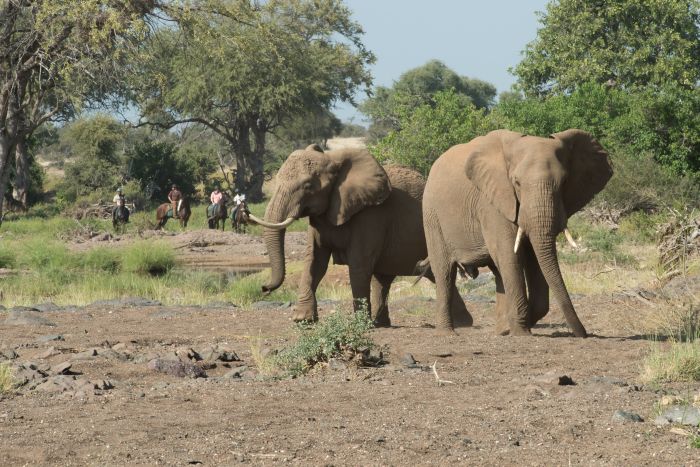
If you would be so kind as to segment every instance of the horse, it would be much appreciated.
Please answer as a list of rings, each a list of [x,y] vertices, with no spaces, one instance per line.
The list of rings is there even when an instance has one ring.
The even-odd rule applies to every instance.
[[[225,229],[225,224],[227,217],[227,212],[226,200],[224,196],[220,202],[215,205],[210,205],[206,207],[207,211],[208,227],[211,229],[218,229],[221,223],[221,230],[224,231]],[[210,214],[210,209],[213,211]]]
[[[113,230],[118,231],[124,230],[125,225],[129,222],[129,216],[130,212],[126,206],[122,205],[120,206],[116,206],[113,210],[112,220],[113,222]]]
[[[248,224],[248,216],[250,212],[245,201],[242,201],[237,208],[233,208],[230,216],[231,220],[231,225],[233,230],[238,233],[244,233]]]
[[[162,229],[167,222],[169,218],[173,217],[172,208],[172,203],[164,203],[159,205],[156,211],[156,217],[157,223],[156,230]],[[178,209],[177,213],[181,228],[186,228],[191,214],[190,204],[187,198],[182,198],[178,203]]]

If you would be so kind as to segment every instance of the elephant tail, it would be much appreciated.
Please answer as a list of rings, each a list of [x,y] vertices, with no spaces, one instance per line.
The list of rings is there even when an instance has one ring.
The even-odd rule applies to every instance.
[[[434,282],[434,277],[431,269],[430,264],[429,258],[425,258],[417,263],[414,269],[414,274],[418,276],[411,285],[414,286],[424,277],[425,277]]]

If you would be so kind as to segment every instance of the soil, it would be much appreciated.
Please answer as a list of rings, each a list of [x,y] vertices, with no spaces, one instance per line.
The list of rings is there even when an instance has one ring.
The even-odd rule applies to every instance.
[[[494,334],[493,304],[489,299],[467,300],[476,325],[446,336],[431,327],[433,301],[422,296],[391,301],[393,328],[372,330],[372,337],[382,351],[384,363],[373,368],[341,361],[318,365],[310,374],[295,379],[273,380],[259,375],[254,356],[289,343],[295,337],[289,304],[258,303],[244,309],[223,303],[198,307],[142,306],[136,301],[69,309],[17,310],[26,319],[0,322],[0,352],[28,382],[13,393],[0,397],[0,435],[3,465],[40,464],[63,465],[186,464],[411,465],[420,464],[517,465],[698,465],[700,450],[692,448],[681,430],[654,424],[659,399],[668,392],[691,398],[700,388],[697,383],[659,387],[640,384],[641,363],[653,344],[642,335],[628,331],[640,314],[650,310],[656,300],[623,293],[573,297],[577,311],[592,337],[585,339],[572,338],[558,310],[552,310],[530,337],[499,337]],[[233,267],[239,263],[208,260],[221,256],[245,258],[246,264],[266,264],[260,239],[215,232],[190,232],[171,238],[184,253],[211,267]],[[304,234],[289,234],[286,251],[301,258]],[[620,422],[612,417],[619,410],[641,415],[643,422]],[[328,302],[321,308],[321,317],[348,304]]]

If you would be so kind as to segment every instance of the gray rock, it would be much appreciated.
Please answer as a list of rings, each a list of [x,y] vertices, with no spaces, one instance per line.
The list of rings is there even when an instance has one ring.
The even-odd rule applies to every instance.
[[[643,418],[639,415],[635,413],[628,412],[620,410],[616,410],[613,415],[612,418],[613,421],[624,423],[629,422],[644,422]]]
[[[45,351],[40,354],[36,356],[36,358],[41,359],[46,359],[60,354],[60,352],[56,350],[54,346],[48,347]]]
[[[33,309],[42,312],[57,311],[61,311],[63,307],[61,307],[51,302],[45,302],[47,303],[38,304],[33,306]]]
[[[241,366],[239,367],[233,368],[223,375],[224,378],[231,379],[237,379],[242,377],[244,372],[247,371],[248,367],[246,366]]]
[[[4,359],[11,360],[17,359],[19,356],[14,349],[10,348],[8,348],[0,350],[0,360]]]
[[[260,309],[281,308],[287,308],[291,306],[291,302],[271,301],[258,301],[251,304],[251,309]]]
[[[123,299],[101,300],[94,302],[87,306],[96,307],[141,307],[158,306],[162,306],[162,302],[155,300],[151,300],[139,297],[131,297]]]
[[[42,311],[37,308],[29,306],[15,306],[9,309],[10,312],[14,311],[18,312],[37,311]]]
[[[16,367],[13,374],[13,378],[15,382],[15,386],[18,387],[24,386],[28,384],[41,382],[48,374],[42,370],[36,365],[28,362],[28,363],[21,364]]]
[[[54,364],[51,368],[51,372],[55,375],[59,375],[63,374],[65,375],[72,374],[70,371],[72,364],[68,361],[62,363],[55,365]]]
[[[64,337],[61,335],[57,334],[55,335],[48,335],[40,336],[40,337],[36,339],[36,342],[42,343],[54,341],[64,341]]]
[[[91,359],[96,356],[98,355],[98,353],[97,349],[93,348],[94,349],[89,349],[85,351],[74,354],[71,359],[74,360],[86,360]]]
[[[341,359],[335,358],[331,358],[328,362],[328,368],[335,371],[342,370],[340,371],[347,369],[349,363]]]
[[[9,312],[5,320],[5,324],[10,325],[29,325],[52,326],[56,326],[56,324],[41,315],[41,313],[37,311],[21,311],[13,309],[9,311]]]
[[[685,425],[700,426],[700,409],[689,405],[676,405],[669,408],[662,414],[655,419],[655,425],[665,425],[671,423],[677,423]]]
[[[76,377],[71,375],[59,375],[50,378],[40,384],[35,388],[37,391],[51,393],[60,393],[76,390]]]
[[[417,362],[413,356],[413,355],[409,353],[404,353],[400,358],[400,363],[410,368],[413,368],[417,366]]]
[[[224,362],[229,362],[242,361],[239,357],[235,352],[231,351],[222,351],[218,357],[218,360]]]
[[[202,378],[206,378],[207,376],[206,372],[199,366],[179,361],[172,361],[158,358],[151,360],[148,364],[148,368],[155,371],[178,377]]]

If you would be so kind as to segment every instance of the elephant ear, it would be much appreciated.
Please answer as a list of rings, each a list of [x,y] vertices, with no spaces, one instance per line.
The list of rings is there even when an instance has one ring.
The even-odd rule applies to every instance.
[[[327,219],[333,225],[338,226],[343,224],[364,208],[380,204],[386,200],[390,193],[391,187],[387,174],[378,162],[365,150],[345,150],[327,153],[331,160],[339,166],[327,213]]]
[[[505,156],[508,144],[524,135],[507,130],[495,130],[474,141],[475,145],[473,151],[469,154],[465,164],[466,176],[501,214],[510,221],[515,223],[517,218],[517,198],[508,174],[508,164]]]
[[[568,149],[568,177],[562,188],[562,197],[568,217],[572,215],[584,207],[596,194],[602,190],[613,175],[612,163],[607,152],[590,133],[576,129],[570,129],[550,136],[562,141]]]
[[[320,145],[314,143],[312,144],[311,144],[305,148],[305,151],[312,151],[319,152],[323,153],[324,152]]]

